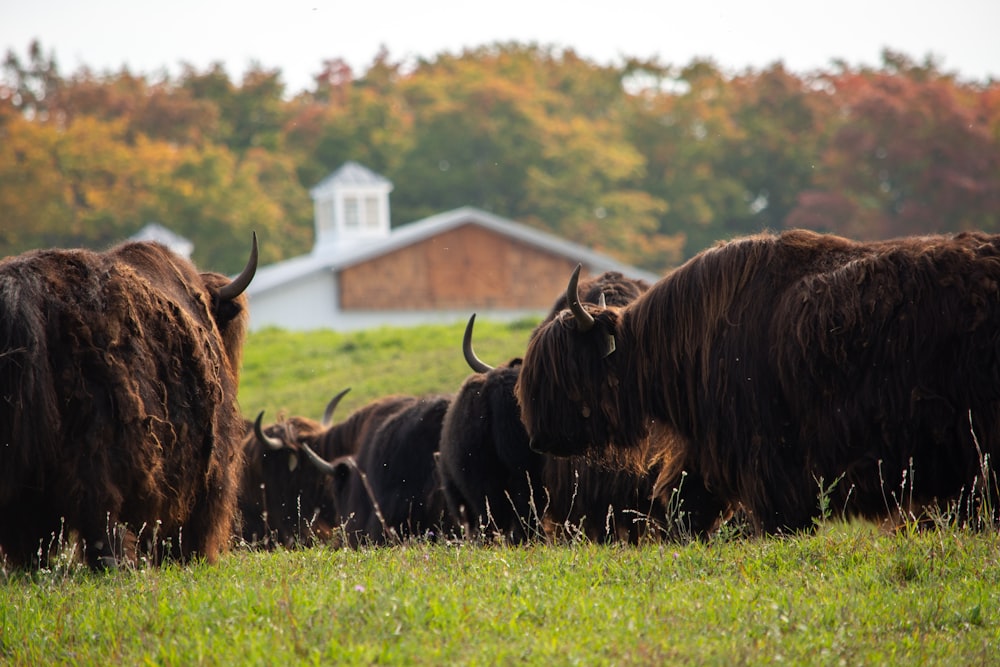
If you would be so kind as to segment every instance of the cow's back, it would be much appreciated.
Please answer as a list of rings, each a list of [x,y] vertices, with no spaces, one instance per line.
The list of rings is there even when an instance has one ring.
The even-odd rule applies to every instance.
[[[363,536],[377,544],[391,538],[384,533],[386,528],[400,537],[417,536],[437,529],[446,513],[446,509],[435,464],[442,424],[451,398],[447,396],[420,397],[405,408],[394,413],[385,420],[357,454],[357,469],[366,476],[363,482],[357,474],[351,475],[350,486],[351,509],[357,520],[348,526],[363,526]]]
[[[243,426],[235,401],[237,379],[214,322],[201,277],[190,264],[156,244],[128,244],[104,253],[81,250],[36,251],[0,262],[0,384],[5,398],[0,401],[0,438],[9,445],[0,454],[0,513],[5,502],[22,506],[36,496],[45,498],[38,506],[37,527],[20,526],[13,531],[40,538],[62,522],[101,544],[104,540],[92,537],[109,531],[109,516],[148,538],[155,534],[172,541],[172,549],[180,556],[203,549],[211,560],[220,547],[231,514]],[[205,505],[205,487],[225,490],[222,496]],[[188,545],[181,545],[180,530],[188,525]],[[18,541],[8,534],[1,541]]]

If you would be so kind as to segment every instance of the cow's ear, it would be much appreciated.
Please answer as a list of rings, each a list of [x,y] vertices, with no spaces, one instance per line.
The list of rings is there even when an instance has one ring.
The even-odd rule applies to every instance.
[[[603,356],[608,357],[615,352],[616,348],[616,340],[613,334],[607,334],[606,341],[606,350]]]
[[[220,301],[216,300],[214,307],[214,315],[216,322],[220,329],[225,329],[227,324],[240,317],[244,310],[243,306],[239,302],[233,301]]]
[[[353,456],[347,455],[336,458],[331,464],[333,481],[340,486],[346,483],[357,468],[356,460]]]

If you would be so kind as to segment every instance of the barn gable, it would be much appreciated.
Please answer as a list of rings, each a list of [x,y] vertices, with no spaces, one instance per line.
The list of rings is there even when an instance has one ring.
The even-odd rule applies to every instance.
[[[443,310],[545,310],[553,304],[554,296],[538,289],[539,285],[564,282],[575,265],[572,261],[469,221],[408,246],[344,269],[340,273],[340,305],[343,310],[384,310],[398,308],[406,310],[438,309]]]

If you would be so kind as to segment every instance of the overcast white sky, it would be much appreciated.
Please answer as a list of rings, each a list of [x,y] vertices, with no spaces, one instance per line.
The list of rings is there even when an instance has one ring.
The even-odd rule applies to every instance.
[[[281,0],[274,2],[251,0],[0,0],[0,49],[25,55],[30,41],[38,37],[47,51],[53,51],[65,76],[84,64],[97,71],[116,70],[126,63],[132,71],[151,74],[163,69],[176,74],[182,61],[204,70],[211,62],[222,61],[233,78],[238,81],[253,60],[268,68],[280,68],[290,93],[309,88],[324,59],[343,58],[360,74],[384,44],[394,60],[451,52],[496,41],[515,41],[567,47],[598,63],[617,63],[622,56],[659,56],[663,63],[685,64],[695,57],[710,57],[727,70],[764,66],[778,60],[797,73],[827,67],[834,58],[853,64],[878,65],[880,51],[887,46],[919,60],[932,53],[946,70],[958,72],[964,79],[1000,78],[1000,0],[840,0],[835,2],[806,0],[706,0],[683,2],[668,0],[506,0],[487,3],[470,0]]]

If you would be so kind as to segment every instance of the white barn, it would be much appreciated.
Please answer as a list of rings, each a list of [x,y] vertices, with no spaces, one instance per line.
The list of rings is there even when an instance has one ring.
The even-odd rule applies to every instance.
[[[315,236],[314,248],[309,254],[260,268],[249,288],[251,329],[273,326],[291,330],[327,329],[354,330],[386,325],[401,326],[439,322],[465,321],[473,311],[488,318],[507,320],[548,312],[578,262],[584,265],[586,274],[614,271],[653,282],[660,276],[615,261],[611,258],[555,236],[469,206],[449,211],[391,229],[389,197],[393,184],[355,162],[348,162],[313,188]]]

